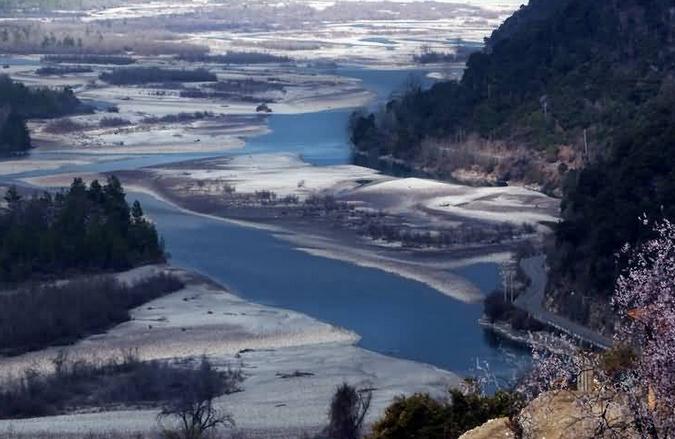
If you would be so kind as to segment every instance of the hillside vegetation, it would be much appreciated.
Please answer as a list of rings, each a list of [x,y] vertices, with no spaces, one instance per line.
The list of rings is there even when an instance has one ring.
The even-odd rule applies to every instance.
[[[351,122],[351,138],[358,153],[403,159],[443,178],[460,165],[484,173],[496,174],[496,180],[535,183],[562,195],[562,222],[558,228],[552,258],[551,305],[567,315],[602,326],[610,325],[606,299],[620,268],[614,256],[621,245],[645,240],[638,218],[642,213],[654,218],[675,216],[675,113],[675,53],[673,0],[531,0],[491,35],[483,51],[471,55],[461,81],[438,83],[427,91],[413,85],[377,113],[354,113]]]

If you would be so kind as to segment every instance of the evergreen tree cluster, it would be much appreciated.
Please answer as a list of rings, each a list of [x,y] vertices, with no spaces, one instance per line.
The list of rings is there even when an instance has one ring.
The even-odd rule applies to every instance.
[[[8,107],[0,109],[0,153],[9,153],[22,152],[28,150],[31,146],[30,135],[24,119],[17,113]]]
[[[36,276],[62,275],[67,272],[95,272],[107,270],[124,270],[141,264],[164,261],[163,245],[153,224],[145,219],[140,203],[127,204],[125,194],[118,179],[112,175],[103,186],[96,179],[87,187],[81,179],[75,178],[69,189],[55,194],[45,193],[26,198],[21,197],[13,186],[5,194],[6,209],[0,214],[0,282],[17,282]]]
[[[9,106],[14,112],[27,119],[34,118],[52,118],[65,116],[73,114],[83,109],[82,104],[70,88],[56,89],[44,87],[28,87],[21,83],[16,82],[6,75],[0,75],[0,107]]]
[[[66,116],[84,110],[83,106],[71,89],[30,88],[20,83],[15,82],[9,77],[5,75],[0,75],[0,153],[9,153],[25,151],[31,147],[29,132],[26,126],[26,119],[33,118],[49,118]]]
[[[583,321],[589,318],[588,303],[606,300],[622,265],[616,261],[615,254],[626,241],[634,244],[645,240],[638,218],[643,213],[652,218],[675,218],[675,21],[673,0],[532,0],[510,18],[487,40],[485,49],[470,56],[465,73],[460,81],[438,83],[427,91],[413,85],[400,96],[393,99],[379,113],[354,113],[350,123],[351,139],[357,150],[376,157],[388,155],[414,162],[420,155],[423,140],[437,138],[460,142],[470,134],[512,145],[527,146],[534,155],[545,154],[556,157],[559,146],[572,146],[583,159],[584,167],[578,171],[563,170],[562,222],[556,233],[557,242],[550,259],[553,266],[551,288],[562,311]]]

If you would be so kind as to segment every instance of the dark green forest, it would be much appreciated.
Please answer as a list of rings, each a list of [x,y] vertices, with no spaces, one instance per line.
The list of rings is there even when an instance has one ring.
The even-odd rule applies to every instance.
[[[24,118],[14,111],[7,107],[0,110],[0,153],[13,153],[27,151],[31,146],[31,142],[29,132]]]
[[[86,110],[71,89],[30,88],[20,83],[15,82],[6,75],[0,75],[0,153],[11,153],[25,151],[31,147],[30,136],[26,126],[26,119],[35,118],[48,118],[64,116]]]
[[[675,49],[673,0],[530,0],[487,39],[485,49],[470,56],[465,73],[460,81],[438,83],[426,91],[413,85],[378,112],[353,114],[350,125],[351,139],[357,151],[374,156],[391,156],[413,162],[419,157],[424,139],[450,139],[459,143],[470,134],[528,148],[532,155],[552,152],[564,145],[571,145],[584,156],[581,170],[562,170],[562,222],[557,228],[555,246],[551,253],[552,272],[551,291],[558,307],[565,313],[582,321],[590,319],[592,304],[604,304],[620,268],[614,255],[625,242],[637,243],[646,237],[638,218],[642,213],[653,219],[675,216],[675,113]]]
[[[155,83],[176,82],[217,82],[217,76],[205,69],[201,68],[192,70],[178,69],[168,69],[156,67],[128,67],[118,69],[108,72],[104,72],[99,75],[100,80],[116,85],[129,85]]]
[[[146,220],[140,204],[136,202],[129,206],[123,189],[118,179],[112,175],[103,186],[96,180],[87,187],[81,179],[76,178],[69,189],[55,194],[46,193],[23,198],[12,186],[5,195],[7,206],[0,215],[0,283],[17,282],[38,277],[63,276],[68,273],[110,271],[127,269],[140,264],[164,261],[163,245],[154,226]]]

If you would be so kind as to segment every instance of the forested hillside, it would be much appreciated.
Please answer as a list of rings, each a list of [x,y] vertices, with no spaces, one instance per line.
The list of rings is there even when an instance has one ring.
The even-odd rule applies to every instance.
[[[5,75],[0,75],[0,154],[25,151],[31,147],[29,133],[26,127],[25,120],[31,118],[48,118],[64,116],[83,110],[83,105],[70,89],[29,88],[20,83],[15,82]]]
[[[606,327],[610,316],[605,301],[619,269],[615,255],[625,241],[634,243],[644,238],[638,215],[675,217],[675,76],[675,0],[532,0],[495,31],[482,51],[471,56],[461,81],[440,83],[425,91],[413,86],[376,114],[354,114],[351,124],[351,138],[358,152],[375,156],[394,156],[443,177],[460,162],[481,172],[497,174],[497,180],[539,183],[545,188],[563,194],[562,219],[550,260],[552,264],[551,305],[580,320]],[[557,176],[550,173],[551,164],[556,168]]]

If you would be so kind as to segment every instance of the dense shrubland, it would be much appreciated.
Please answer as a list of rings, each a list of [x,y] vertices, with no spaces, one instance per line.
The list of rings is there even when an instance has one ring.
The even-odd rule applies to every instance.
[[[92,334],[102,332],[119,323],[130,320],[130,310],[154,299],[178,290],[184,287],[182,281],[173,275],[157,274],[130,285],[116,281],[113,277],[107,276],[80,279],[58,284],[34,284],[26,285],[0,295],[0,354],[11,355],[33,350],[37,350],[55,344],[68,344]]]
[[[83,66],[47,66],[39,68],[34,72],[38,75],[45,76],[62,75],[71,74],[86,73],[90,73],[94,71],[91,67]]]
[[[88,126],[75,120],[71,118],[60,118],[49,122],[43,127],[42,131],[47,133],[54,134],[61,134],[73,132],[82,130],[87,128]]]
[[[37,277],[50,277],[71,272],[95,272],[103,270],[123,270],[140,264],[162,261],[164,257],[163,247],[153,224],[145,219],[141,206],[137,201],[131,207],[127,204],[124,191],[118,179],[113,176],[103,185],[94,180],[88,187],[77,177],[68,190],[54,194],[46,193],[25,198],[20,196],[14,188],[10,188],[5,196],[7,206],[0,215],[0,283],[15,282]]]
[[[169,69],[157,67],[132,67],[116,69],[110,72],[104,72],[99,75],[101,80],[115,85],[129,85],[155,83],[182,82],[213,82],[217,81],[216,75],[204,69],[185,70],[175,69]]]
[[[351,139],[358,151],[375,157],[386,156],[402,159],[433,173],[437,169],[452,169],[454,155],[446,153],[474,139],[475,156],[510,157],[505,163],[511,168],[499,173],[507,180],[553,184],[563,193],[562,224],[557,228],[555,249],[551,252],[553,305],[568,315],[599,326],[609,327],[606,302],[622,265],[613,256],[624,242],[637,243],[650,235],[640,231],[638,217],[642,212],[652,216],[675,217],[675,80],[674,21],[669,0],[594,2],[580,0],[534,1],[518,11],[490,36],[485,49],[470,56],[462,80],[437,83],[428,91],[414,84],[376,113],[355,113],[351,120]],[[560,161],[553,176],[542,168]],[[492,172],[493,165],[476,164],[482,173]],[[539,163],[536,170],[527,165]]]
[[[58,55],[48,55],[43,57],[41,61],[48,63],[88,64],[103,65],[128,65],[133,64],[137,61],[134,58],[126,56],[118,56],[94,54],[62,54]]]
[[[456,439],[465,432],[495,417],[515,416],[521,404],[521,398],[514,393],[501,391],[489,396],[484,394],[478,389],[479,383],[474,380],[467,380],[463,390],[449,390],[449,398],[443,400],[435,399],[426,394],[417,394],[397,397],[386,410],[382,417],[373,424],[371,428],[366,428],[364,421],[370,407],[373,389],[360,389],[345,383],[337,388],[330,405],[328,425],[316,439],[406,439],[413,438],[436,439]]]
[[[228,51],[224,54],[219,55],[199,54],[186,54],[178,56],[178,59],[190,62],[198,62],[224,64],[246,64],[287,63],[292,62],[292,59],[286,56],[281,56],[263,52],[242,52]]]
[[[0,418],[21,418],[54,415],[70,411],[103,407],[113,409],[121,407],[161,407],[168,411],[185,403],[192,403],[192,396],[199,400],[203,398],[210,400],[217,396],[238,391],[243,378],[239,370],[217,371],[205,357],[195,366],[186,361],[182,362],[159,361],[141,362],[133,351],[125,353],[121,358],[114,358],[104,361],[90,361],[70,358],[64,350],[53,359],[54,372],[50,373],[41,373],[35,370],[29,370],[19,379],[3,383],[0,387]]]
[[[117,128],[131,125],[133,123],[129,120],[124,118],[112,116],[107,116],[109,117],[104,117],[100,119],[98,124],[100,128]]]
[[[493,418],[506,417],[515,415],[519,406],[519,396],[509,392],[499,392],[490,396],[483,395],[479,392],[471,391],[463,392],[459,390],[451,390],[449,402],[440,401],[424,394],[417,394],[406,397],[399,397],[387,408],[383,418],[376,422],[368,439],[400,439],[418,437],[428,439],[456,439],[465,432]]]
[[[206,111],[202,112],[199,111],[195,112],[183,112],[175,114],[171,114],[162,116],[148,116],[143,118],[141,123],[150,124],[173,123],[181,123],[199,120],[202,120],[210,118],[215,117],[214,113]]]
[[[294,194],[282,196],[273,191],[261,190],[250,193],[239,193],[233,185],[223,180],[197,180],[191,188],[191,197],[200,197],[202,193],[220,192],[222,197],[215,199],[207,195],[202,198],[202,204],[230,208],[230,214],[236,216],[241,212],[246,217],[252,213],[252,209],[257,209],[262,217],[273,216],[280,218],[315,218],[354,232],[362,238],[401,246],[405,248],[449,248],[466,244],[495,244],[514,241],[535,233],[535,229],[531,224],[489,223],[472,224],[468,223],[434,228],[415,226],[401,220],[399,216],[385,212],[358,208],[351,202],[339,199],[332,195],[312,194],[303,199]]]
[[[226,80],[211,84],[208,85],[209,87],[219,91],[233,92],[238,93],[251,93],[273,91],[284,91],[286,84],[278,82],[274,82],[272,77],[265,81],[248,78],[241,80]]]
[[[241,102],[258,103],[262,101],[270,102],[270,99],[263,99],[249,95],[242,95],[238,93],[219,91],[212,91],[196,88],[185,88],[179,92],[179,96],[183,98],[200,99],[213,99],[236,100]]]
[[[269,81],[262,81],[248,78],[250,79],[237,80],[233,79],[209,83],[200,88],[189,87],[191,88],[181,87],[179,94],[182,97],[204,99],[233,99],[245,102],[269,102],[273,100],[266,96],[257,97],[258,94],[270,92],[285,92],[286,84],[278,82]]]

